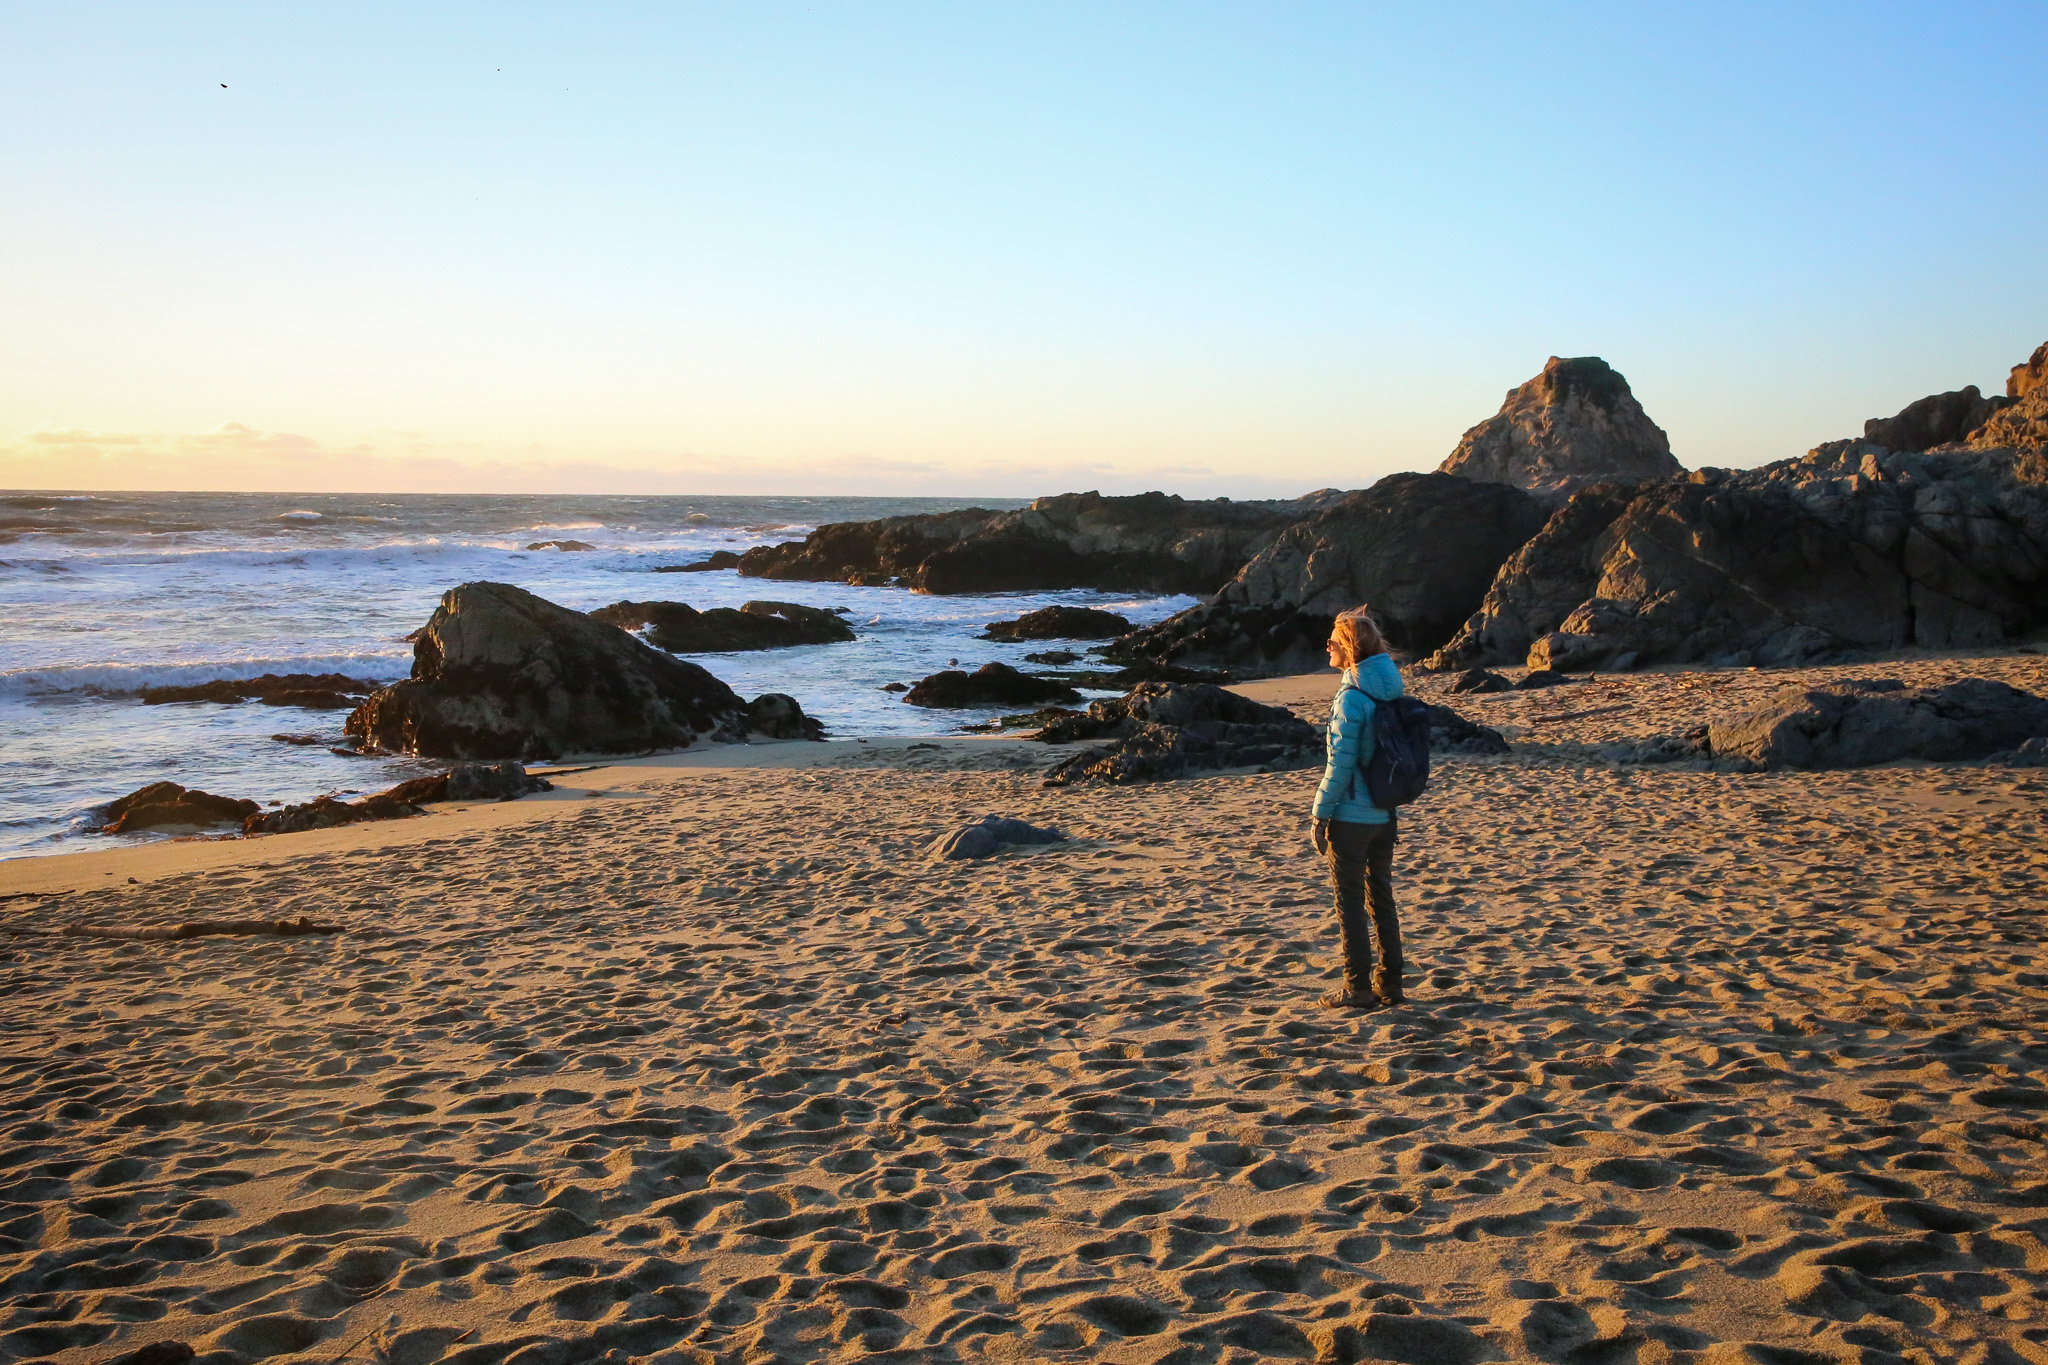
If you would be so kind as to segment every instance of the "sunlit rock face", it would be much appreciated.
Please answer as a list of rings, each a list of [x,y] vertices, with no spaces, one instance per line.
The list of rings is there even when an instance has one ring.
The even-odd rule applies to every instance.
[[[1437,472],[1519,488],[1550,502],[1560,502],[1581,487],[1600,481],[1638,481],[1671,477],[1684,471],[1671,452],[1667,435],[1647,415],[1622,376],[1599,357],[1561,358],[1552,356],[1540,374],[1509,393],[1498,414],[1468,430]]]

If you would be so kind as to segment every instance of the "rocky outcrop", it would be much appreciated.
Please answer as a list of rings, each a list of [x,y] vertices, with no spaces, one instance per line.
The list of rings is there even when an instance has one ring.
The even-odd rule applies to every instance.
[[[177,827],[201,828],[226,824],[238,825],[260,809],[255,801],[227,798],[167,781],[150,784],[99,809],[97,822],[87,828],[103,834],[134,833],[153,829]]]
[[[1865,421],[1864,440],[1893,451],[1915,453],[1962,440],[2011,402],[2010,398],[1984,397],[1975,385],[1956,391],[1930,395],[1909,404],[1893,417]]]
[[[1590,483],[1670,478],[1684,471],[1670,451],[1668,437],[1646,414],[1621,375],[1596,356],[1566,359],[1552,356],[1539,375],[1508,393],[1499,414],[1468,430],[1437,472],[1519,488],[1555,503]]]
[[[149,705],[190,702],[236,704],[253,699],[267,705],[323,709],[350,709],[379,686],[376,682],[334,673],[320,674],[265,674],[252,679],[208,681],[200,684],[144,688],[140,700]]]
[[[2007,448],[2040,452],[2048,448],[2048,343],[2043,343],[2027,361],[2013,368],[2007,383],[2008,403],[1968,436],[1965,442],[1970,448],[1984,450]]]
[[[652,571],[658,573],[693,572],[708,572],[739,568],[741,556],[733,551],[721,550],[713,552],[706,560],[688,564],[656,566]]]
[[[1740,772],[1857,768],[1904,759],[1944,762],[1979,760],[2026,765],[2028,754],[2048,752],[2048,700],[1993,680],[1967,679],[1941,686],[1912,688],[1895,679],[1863,679],[1787,689],[1762,707],[1715,720],[1682,736],[1654,739],[1615,749],[1609,756],[1621,761],[1670,763]]]
[[[1014,619],[987,623],[985,638],[1008,641],[1043,639],[1105,639],[1118,637],[1132,630],[1132,623],[1120,614],[1091,608],[1056,605],[1031,612]]]
[[[1105,739],[1114,741],[1067,757],[1045,775],[1045,786],[1062,786],[1088,782],[1131,784],[1175,779],[1196,771],[1250,768],[1272,771],[1312,766],[1322,761],[1323,733],[1282,707],[1264,705],[1211,684],[1142,683],[1123,698],[1093,702],[1085,715],[1060,719],[1029,737],[1052,744]]]
[[[1044,497],[1014,512],[975,509],[821,526],[803,541],[750,549],[741,556],[740,573],[748,576],[873,584],[893,581],[934,594],[1084,588],[1206,594],[1221,586],[1286,526],[1303,518],[1337,495],[1327,491],[1285,501],[1187,500],[1157,492],[1112,498],[1093,492]]]
[[[1663,662],[1794,665],[1901,647],[1955,648],[1994,645],[2048,623],[2048,463],[2038,451],[1999,449],[1905,454],[1846,440],[1823,446],[1798,459],[1741,472],[1701,470],[1686,479],[1633,487],[1597,485],[1581,491],[1502,567],[1479,610],[1427,665],[1445,669],[1519,662],[1550,670],[1622,669]]]
[[[1862,767],[1905,758],[1940,761],[1981,759],[2048,733],[2048,700],[1989,679],[1968,679],[1938,687],[1908,688],[1897,680],[1882,679],[1787,691],[1766,707],[1708,725],[1707,747],[1712,756],[1754,770]]]
[[[700,611],[683,603],[663,601],[636,602],[624,601],[589,612],[594,618],[628,630],[644,628],[648,643],[673,653],[733,652],[853,641],[857,636],[839,615],[831,610],[778,601],[749,601],[737,609],[716,608]]]
[[[969,708],[1079,702],[1080,693],[1067,684],[1025,674],[1005,664],[992,661],[970,674],[960,670],[945,670],[925,678],[910,689],[902,699],[906,704],[934,708]]]
[[[731,689],[703,668],[646,645],[624,631],[506,584],[477,582],[451,589],[415,640],[412,678],[374,693],[347,718],[346,733],[364,747],[447,758],[500,759],[684,748],[706,739],[736,740],[745,736],[746,706]]]
[[[584,552],[593,551],[596,547],[590,543],[572,539],[557,539],[530,543],[525,547],[527,551],[537,551],[552,550],[562,552]]]
[[[1366,491],[1345,495],[1309,519],[1284,531],[1209,602],[1125,637],[1109,652],[1112,659],[1228,668],[1234,677],[1320,668],[1334,615],[1362,603],[1371,603],[1393,648],[1410,653],[1428,652],[1447,640],[1479,605],[1499,566],[1543,526],[1546,514],[1538,500],[1514,488],[1442,474],[1388,475]]]

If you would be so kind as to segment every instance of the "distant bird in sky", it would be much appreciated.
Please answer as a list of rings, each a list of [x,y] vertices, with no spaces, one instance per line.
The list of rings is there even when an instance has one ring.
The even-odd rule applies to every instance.
[[[221,88],[225,89],[228,88],[225,83],[221,83]]]

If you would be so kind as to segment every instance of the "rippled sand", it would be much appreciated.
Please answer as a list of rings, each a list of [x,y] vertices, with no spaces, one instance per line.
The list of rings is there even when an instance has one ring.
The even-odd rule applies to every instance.
[[[1408,1007],[1353,1016],[1314,1006],[1333,975],[1331,918],[1302,817],[1316,774],[1226,776],[1126,790],[1040,790],[1044,748],[1015,740],[765,746],[570,774],[554,796],[364,829],[0,864],[0,911],[14,928],[309,915],[345,924],[340,938],[123,943],[17,934],[0,939],[0,1352],[90,1362],[163,1338],[221,1360],[472,1362],[914,1360],[1759,1362],[2048,1361],[2048,961],[2041,952],[2048,775],[1954,767],[1748,777],[1604,766],[1589,745],[1694,725],[1733,692],[1784,685],[1784,674],[1653,675],[1457,704],[1516,735],[1517,756],[1450,763],[1404,827],[1397,867],[1411,966]],[[972,864],[929,864],[922,846],[953,822],[989,811],[1063,825],[1073,841]],[[2039,686],[2039,658],[1928,663]],[[1324,677],[1246,689],[1320,701]],[[1814,672],[1909,676],[1922,664]]]

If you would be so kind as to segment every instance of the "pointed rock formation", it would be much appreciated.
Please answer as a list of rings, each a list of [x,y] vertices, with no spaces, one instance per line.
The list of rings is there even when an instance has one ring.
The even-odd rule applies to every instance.
[[[1587,484],[1607,480],[1637,481],[1678,476],[1684,469],[1671,454],[1667,434],[1648,418],[1623,376],[1597,357],[1563,358],[1552,356],[1539,375],[1509,393],[1498,414],[1467,431],[1437,472],[1519,488],[1555,504]]]

